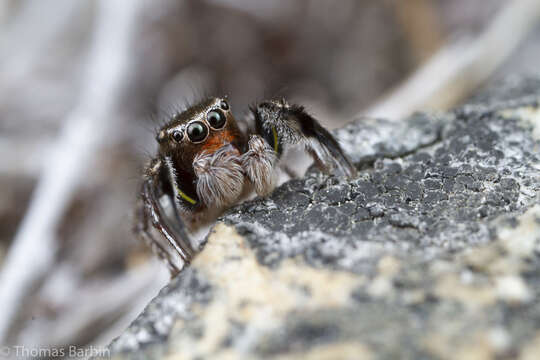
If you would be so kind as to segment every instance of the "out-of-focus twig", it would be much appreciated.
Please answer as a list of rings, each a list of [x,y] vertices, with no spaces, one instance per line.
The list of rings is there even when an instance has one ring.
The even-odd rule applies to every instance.
[[[8,88],[23,78],[29,71],[42,61],[42,55],[49,45],[57,40],[58,36],[70,26],[71,20],[81,8],[81,4],[67,0],[56,1],[52,12],[50,3],[38,1],[27,1],[18,3],[18,15],[8,29],[0,33],[0,49],[10,49],[0,56],[0,77],[2,81],[2,87]],[[2,2],[2,11],[9,14],[10,2]],[[40,32],[39,36],[35,36],[36,31]],[[28,24],[34,24],[30,28]]]
[[[51,321],[43,320],[35,321],[23,333],[18,343],[37,348],[47,346],[64,346],[84,342],[90,334],[95,336],[94,332],[102,327],[112,324],[117,324],[119,319],[129,313],[131,317],[122,322],[121,326],[126,327],[135,317],[131,310],[134,304],[139,306],[135,309],[139,313],[145,305],[139,301],[148,302],[169,279],[165,271],[161,280],[155,278],[161,265],[153,261],[130,270],[113,280],[98,280],[84,286],[78,290],[77,301],[71,302],[68,308],[63,310],[60,316]],[[121,332],[117,327],[117,333],[104,340],[100,345],[106,345],[112,337],[117,336]],[[64,268],[60,266],[56,271],[77,271],[70,267]],[[58,274],[61,279],[67,276],[72,278],[72,274]]]
[[[25,176],[31,178],[35,178],[39,175],[39,171],[42,170],[43,158],[48,158],[47,153],[52,146],[52,140],[40,138],[36,139],[30,139],[19,137],[15,137],[0,136],[0,154],[4,154],[0,167],[0,176]]]
[[[83,89],[78,105],[67,118],[56,145],[48,161],[48,165],[40,178],[29,207],[6,258],[0,277],[0,306],[2,313],[0,320],[0,342],[5,338],[19,306],[28,290],[51,266],[55,252],[55,231],[85,171],[91,162],[93,154],[106,137],[106,130],[114,118],[114,109],[122,90],[130,63],[129,50],[138,11],[141,1],[117,0],[103,0],[99,2],[99,12],[89,56],[89,61]]]
[[[489,78],[500,65],[504,62],[540,19],[540,0],[516,0],[508,3],[497,15],[485,30],[477,38],[470,40],[464,40],[445,46],[434,55],[431,59],[400,86],[373,107],[361,112],[361,116],[381,117],[398,120],[418,110],[434,109],[439,110],[447,109],[456,104]]]
[[[144,294],[131,298],[131,302],[126,302],[126,306],[124,308],[124,315],[111,326],[100,333],[90,344],[99,347],[105,346],[109,344],[111,340],[119,336],[126,328],[130,324],[140,315],[143,309],[147,306],[151,299],[153,299],[170,279],[169,271],[159,263],[155,262],[154,265],[159,267],[159,269],[153,267],[152,272],[153,272],[152,283],[146,290]]]

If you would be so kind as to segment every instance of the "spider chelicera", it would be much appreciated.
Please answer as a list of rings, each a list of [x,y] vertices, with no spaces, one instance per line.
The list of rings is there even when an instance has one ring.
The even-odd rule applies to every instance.
[[[333,171],[347,177],[353,177],[357,171],[334,137],[300,106],[287,103],[284,99],[261,102],[250,108],[251,119],[246,129],[241,130],[233,115],[226,99],[212,97],[204,100],[172,116],[158,132],[156,138],[159,145],[158,152],[145,169],[136,216],[135,232],[152,246],[155,253],[167,263],[173,275],[177,274],[183,266],[177,262],[179,256],[186,265],[196,253],[188,234],[205,222],[212,221],[227,207],[240,201],[254,191],[260,196],[267,196],[275,186],[275,172],[284,149],[288,146],[297,144],[303,146],[319,168],[326,172]],[[161,200],[164,196],[169,198],[174,216],[167,216]],[[162,239],[152,234],[150,224],[162,235]]]

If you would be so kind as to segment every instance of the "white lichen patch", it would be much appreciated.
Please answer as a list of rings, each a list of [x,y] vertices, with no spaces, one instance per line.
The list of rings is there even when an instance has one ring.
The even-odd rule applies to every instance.
[[[387,297],[391,296],[393,292],[393,285],[391,280],[387,277],[381,276],[377,276],[369,285],[367,288],[367,293],[371,296],[376,298],[380,298]]]
[[[505,137],[507,141],[517,144],[522,144],[527,142],[531,138],[536,141],[540,140],[540,106],[524,106],[500,111],[499,110],[498,115],[508,119],[519,119],[524,128],[531,129],[531,132],[514,132]],[[524,202],[528,199],[534,198],[538,189],[540,164],[537,157],[533,157],[528,161],[523,163],[519,171],[519,175],[516,179],[520,185],[520,203]],[[504,149],[506,157],[510,159],[514,158],[517,159],[521,158],[519,147],[509,146]],[[523,182],[521,174],[528,174],[536,178],[532,185]],[[538,150],[538,145],[533,145],[533,152]]]
[[[533,137],[538,140],[540,137],[540,107],[527,106],[518,108],[505,110],[500,112],[500,115],[507,118],[520,118],[525,122],[533,126]]]
[[[439,333],[427,334],[423,340],[423,346],[428,353],[439,359],[446,360],[489,360],[497,358],[498,355],[504,355],[511,345],[512,340],[506,329],[498,327],[482,330],[476,330],[464,333],[463,327],[458,326],[454,327],[448,326],[445,333]]]
[[[380,274],[387,277],[392,277],[394,276],[400,271],[401,265],[398,259],[397,260],[394,256],[386,255],[380,259],[377,265],[377,268]]]
[[[518,276],[503,276],[496,279],[496,289],[497,297],[501,300],[506,302],[510,304],[516,305],[527,302],[532,300],[532,294],[524,280]]]
[[[540,205],[535,205],[519,218],[519,226],[515,228],[504,228],[499,233],[499,238],[501,242],[510,255],[521,257],[528,257],[532,256],[540,240],[540,224],[538,220],[540,217]]]
[[[459,302],[467,308],[475,308],[492,305],[497,301],[502,301],[510,305],[517,305],[533,301],[534,295],[520,274],[527,269],[528,264],[527,260],[533,257],[540,244],[540,205],[535,205],[517,219],[518,223],[517,227],[499,227],[496,241],[488,244],[466,250],[457,256],[454,266],[444,267],[435,272],[435,262],[431,273],[437,274],[438,280],[434,291],[437,296]],[[468,267],[480,272],[457,272],[458,267]]]
[[[192,266],[206,278],[213,290],[213,301],[203,307],[195,307],[193,311],[197,318],[197,323],[201,328],[199,334],[194,335],[184,329],[177,334],[174,353],[179,354],[174,359],[201,357],[220,358],[226,354],[221,345],[232,332],[231,323],[242,324],[246,327],[242,333],[234,339],[235,344],[234,349],[238,351],[236,357],[253,349],[261,338],[284,323],[289,313],[294,310],[310,311],[323,308],[344,307],[351,304],[351,294],[355,288],[363,285],[363,279],[347,272],[309,267],[297,259],[286,259],[275,270],[261,265],[253,252],[243,238],[237,234],[234,228],[219,223],[209,238],[204,250],[193,261]]]
[[[457,274],[450,273],[440,277],[434,290],[435,295],[441,298],[454,300],[460,303],[470,310],[475,310],[485,306],[492,305],[496,302],[496,295],[494,289],[488,284],[468,284],[463,282]]]
[[[400,261],[393,256],[387,255],[380,258],[377,264],[378,275],[367,285],[367,293],[371,296],[376,298],[389,297],[393,296],[394,290],[393,279],[399,271],[401,267]]]
[[[532,341],[524,346],[519,355],[519,360],[536,360],[539,358],[540,350],[540,331],[537,331]]]
[[[459,343],[455,342],[459,329],[453,329],[445,333],[435,333],[426,335],[423,340],[423,345],[426,352],[441,360],[489,360],[494,358],[495,352],[489,341],[485,335],[480,333],[467,334],[467,340]]]
[[[487,339],[490,346],[498,353],[502,353],[507,351],[511,347],[512,343],[512,339],[507,329],[501,326],[497,326],[492,328],[488,330],[487,335]]]

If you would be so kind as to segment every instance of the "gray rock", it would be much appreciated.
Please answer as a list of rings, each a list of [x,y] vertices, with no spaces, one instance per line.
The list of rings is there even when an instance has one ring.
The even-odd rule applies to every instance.
[[[234,208],[222,217],[192,265],[166,287],[126,331],[109,346],[117,358],[152,358],[168,355],[188,359],[255,358],[306,359],[447,359],[536,358],[540,351],[540,218],[540,107],[540,79],[524,79],[481,94],[456,111],[440,116],[418,114],[402,122],[361,119],[335,132],[360,169],[358,178],[349,181],[310,170],[304,178],[286,182],[267,199],[257,199]]]

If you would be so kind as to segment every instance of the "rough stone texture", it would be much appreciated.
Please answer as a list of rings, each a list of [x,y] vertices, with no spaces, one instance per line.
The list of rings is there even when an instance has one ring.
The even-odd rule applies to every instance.
[[[235,359],[239,358],[318,359],[540,359],[540,210],[540,107],[540,80],[534,78],[508,82],[472,98],[471,103],[451,113],[438,116],[418,115],[399,123],[377,120],[359,120],[336,133],[360,169],[358,178],[348,181],[310,171],[305,178],[286,183],[266,199],[257,199],[230,210],[219,223],[191,267],[174,279],[120,337],[109,346],[118,358],[152,358],[162,356],[181,359]]]

